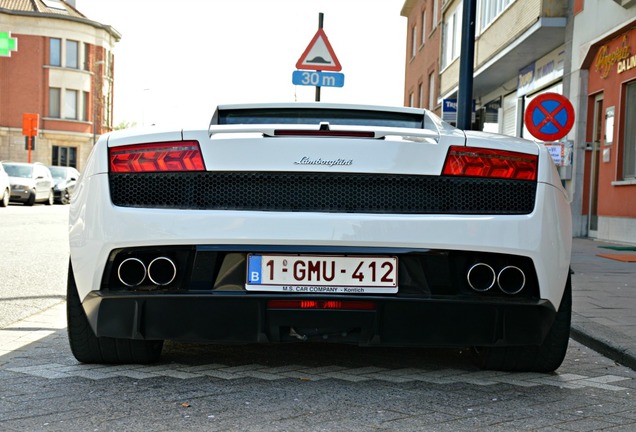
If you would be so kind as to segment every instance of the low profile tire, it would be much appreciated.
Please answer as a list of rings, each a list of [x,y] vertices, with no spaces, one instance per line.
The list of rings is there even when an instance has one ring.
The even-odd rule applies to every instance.
[[[9,203],[10,199],[10,190],[6,188],[0,200],[0,207],[7,207]]]
[[[132,364],[146,364],[156,362],[160,357],[164,341],[156,341],[134,340],[104,337],[96,337],[89,323],[79,298],[71,265],[69,264],[67,291],[67,309],[68,335],[71,352],[78,361],[85,363]]]
[[[501,347],[489,347],[476,349],[479,365],[485,369],[508,371],[521,371],[546,373],[555,371],[561,365],[566,354],[570,333],[572,302],[572,292],[570,275],[568,277],[563,298],[554,322],[543,343],[538,346]]]

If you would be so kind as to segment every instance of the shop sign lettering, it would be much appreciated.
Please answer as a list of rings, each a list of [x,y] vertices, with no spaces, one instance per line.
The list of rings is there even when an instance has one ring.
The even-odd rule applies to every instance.
[[[624,35],[622,39],[621,45],[612,51],[608,45],[601,46],[595,60],[595,64],[596,70],[602,78],[607,78],[613,66],[617,64],[617,73],[621,73],[634,67],[636,67],[636,56],[631,56],[631,46],[628,44],[627,35]]]
[[[617,63],[617,73],[619,74],[629,70],[633,68],[636,68],[636,55],[635,55],[623,60],[622,60]]]

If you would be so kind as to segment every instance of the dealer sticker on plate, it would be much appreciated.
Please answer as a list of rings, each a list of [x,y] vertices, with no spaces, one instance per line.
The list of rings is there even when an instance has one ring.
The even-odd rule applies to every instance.
[[[369,256],[324,256],[302,255],[271,255],[249,254],[248,258],[246,290],[253,291],[316,293],[397,293],[398,289],[397,279],[398,269],[397,257]]]

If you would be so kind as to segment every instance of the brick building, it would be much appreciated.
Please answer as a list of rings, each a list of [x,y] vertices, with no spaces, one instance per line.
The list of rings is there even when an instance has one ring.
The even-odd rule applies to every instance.
[[[112,129],[114,46],[121,36],[114,28],[88,19],[74,7],[74,1],[52,0],[0,0],[0,160],[27,161],[28,157],[22,132],[23,113],[39,114],[38,131],[31,161],[52,165],[73,166],[81,170],[97,136]]]
[[[439,90],[439,82],[440,64],[439,59],[441,30],[439,26],[440,10],[439,5],[441,0],[406,0],[401,11],[401,15],[408,18],[406,63],[405,68],[405,82],[404,105],[413,107],[426,108],[440,115]]]

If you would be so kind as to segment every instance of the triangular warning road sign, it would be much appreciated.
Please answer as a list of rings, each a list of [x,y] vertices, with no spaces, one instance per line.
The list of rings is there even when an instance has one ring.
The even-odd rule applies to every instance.
[[[340,71],[342,68],[335,54],[323,29],[320,27],[306,49],[300,57],[296,64],[296,69],[303,69],[329,71]]]

